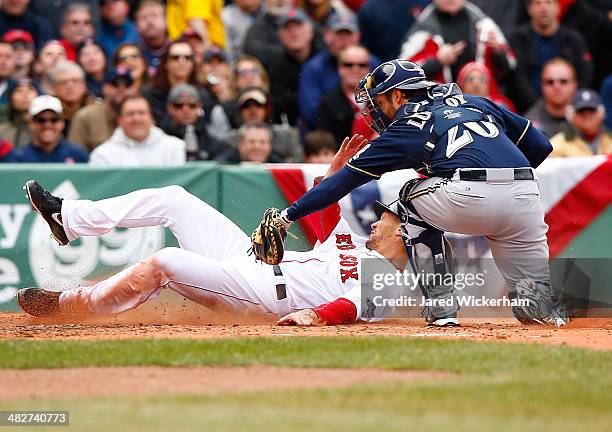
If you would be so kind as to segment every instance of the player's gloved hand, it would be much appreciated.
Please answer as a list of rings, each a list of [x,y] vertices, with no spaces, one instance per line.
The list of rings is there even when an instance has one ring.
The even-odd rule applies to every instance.
[[[322,324],[317,313],[312,309],[306,309],[291,313],[281,318],[277,323],[277,325],[287,326],[288,325],[307,326],[318,325]]]
[[[287,233],[288,227],[292,223],[275,208],[267,208],[259,225],[254,231],[251,236],[252,251],[257,259],[271,265],[279,264],[282,260],[284,253],[284,243]]]

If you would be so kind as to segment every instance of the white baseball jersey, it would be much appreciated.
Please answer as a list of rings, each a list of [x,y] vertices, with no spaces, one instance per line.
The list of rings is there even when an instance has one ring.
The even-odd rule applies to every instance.
[[[279,278],[274,275],[273,267],[257,261],[247,253],[251,240],[236,225],[216,210],[178,186],[164,188],[139,190],[125,195],[99,201],[75,200],[64,200],[61,214],[64,227],[70,241],[82,236],[101,235],[116,227],[132,228],[159,225],[169,228],[177,239],[181,248],[165,248],[152,256],[95,285],[64,291],[60,297],[60,306],[69,309],[100,314],[117,314],[136,307],[143,302],[158,295],[166,287],[198,303],[209,306],[221,302],[240,308],[253,308],[282,316],[293,311],[313,307],[344,297],[355,304],[359,320],[361,309],[361,258],[370,257],[384,261],[393,270],[392,265],[381,255],[365,248],[366,238],[357,235],[340,215],[339,205],[323,211],[323,226],[327,233],[321,236],[322,243],[307,252],[287,252],[280,265],[286,285],[286,298],[279,298],[276,288]]]
[[[341,297],[348,299],[356,306],[358,320],[361,316],[361,290],[362,274],[361,269],[362,259],[370,258],[380,260],[386,263],[391,271],[395,271],[391,263],[377,252],[366,248],[365,244],[367,239],[355,233],[343,218],[339,218],[333,230],[323,243],[307,252],[286,252],[283,260],[280,266],[287,281],[287,292],[291,295],[295,309],[304,309],[330,302]]]

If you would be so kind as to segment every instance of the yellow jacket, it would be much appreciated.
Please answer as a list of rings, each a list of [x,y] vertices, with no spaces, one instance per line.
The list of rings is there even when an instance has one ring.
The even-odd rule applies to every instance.
[[[178,39],[189,26],[189,20],[198,18],[204,20],[206,24],[209,38],[211,43],[221,48],[225,47],[225,36],[224,27],[221,18],[221,12],[223,8],[223,0],[167,0],[166,15],[169,37],[174,40]]]
[[[550,140],[553,150],[549,157],[569,157],[592,156],[594,153],[589,145],[575,129],[571,128],[560,132],[553,136]],[[598,150],[596,154],[612,154],[612,134],[604,129],[600,135],[599,140]]]

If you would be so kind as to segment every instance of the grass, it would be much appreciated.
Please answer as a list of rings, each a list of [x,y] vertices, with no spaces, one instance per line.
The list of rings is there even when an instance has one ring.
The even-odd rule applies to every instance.
[[[254,364],[321,367],[372,367],[450,371],[458,374],[457,378],[395,383],[391,382],[348,387],[344,389],[275,391],[210,396],[170,395],[146,397],[98,398],[71,400],[0,402],[0,409],[67,409],[71,411],[72,430],[172,431],[197,429],[220,431],[253,430],[279,431],[320,430],[400,430],[507,431],[576,430],[587,427],[591,431],[612,431],[612,374],[610,370],[612,354],[564,347],[444,340],[411,339],[395,337],[347,338],[254,338],[207,340],[46,341],[0,341],[0,368],[34,368],[43,367],[157,365],[169,366],[223,364],[239,365]]]

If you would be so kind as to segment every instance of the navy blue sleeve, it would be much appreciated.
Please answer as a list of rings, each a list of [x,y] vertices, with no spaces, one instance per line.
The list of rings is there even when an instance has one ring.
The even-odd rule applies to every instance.
[[[552,151],[553,147],[548,138],[539,130],[530,124],[522,139],[517,143],[518,147],[528,160],[529,160],[531,167],[536,168],[541,164]]]
[[[332,204],[337,202],[352,190],[370,181],[370,178],[365,177],[354,172],[344,167],[332,176],[323,180],[315,187],[311,189],[290,207],[287,211],[287,216],[291,221],[295,221],[309,214],[325,208]]]
[[[531,167],[535,168],[541,164],[552,151],[552,146],[547,137],[533,126],[530,121],[484,98],[477,98],[480,104],[485,104],[490,108],[490,112],[503,127],[504,131],[508,138],[514,142],[530,163]]]
[[[401,169],[418,168],[422,159],[425,144],[429,136],[428,128],[421,129],[404,123],[397,122],[392,125],[380,136],[374,140],[347,163],[346,168],[370,179],[379,179],[384,173]]]

